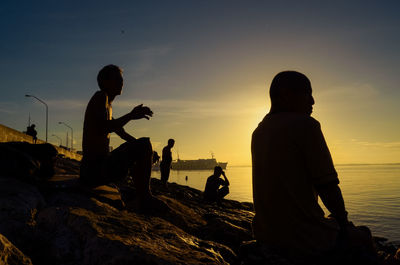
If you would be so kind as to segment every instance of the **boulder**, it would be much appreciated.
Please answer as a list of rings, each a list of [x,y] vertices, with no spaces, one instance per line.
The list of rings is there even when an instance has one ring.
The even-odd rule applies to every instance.
[[[36,215],[45,205],[45,201],[38,188],[32,185],[13,178],[8,178],[2,177],[0,180],[0,234],[4,235],[12,242],[16,245],[25,253],[29,253],[34,245],[35,237]]]
[[[18,171],[18,167],[0,173],[0,233],[6,237],[0,237],[0,244],[2,248],[1,264],[57,264],[61,265],[84,264],[256,264],[298,265],[297,261],[289,260],[272,250],[261,247],[252,239],[251,224],[254,214],[252,203],[243,203],[231,200],[223,200],[220,205],[205,203],[201,191],[186,186],[170,183],[166,189],[158,179],[151,179],[151,187],[153,194],[167,207],[143,211],[135,207],[136,192],[129,181],[95,189],[83,188],[78,182],[79,162],[59,157],[55,160],[55,171],[58,175],[47,181],[45,177],[37,181],[32,181],[32,177],[39,163],[30,154],[26,156],[22,153],[0,145],[0,154],[6,157],[9,152],[13,165],[21,165],[21,161],[25,161],[25,169]],[[384,242],[384,239],[375,239],[382,260],[397,261],[399,254],[395,254],[398,245]],[[310,260],[306,264],[315,264]]]
[[[5,265],[32,265],[31,259],[26,256],[16,247],[10,242],[7,238],[0,234],[0,264]]]

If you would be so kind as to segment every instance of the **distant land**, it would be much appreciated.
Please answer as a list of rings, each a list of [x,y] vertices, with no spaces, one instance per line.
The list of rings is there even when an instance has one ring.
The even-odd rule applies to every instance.
[[[400,162],[396,163],[343,163],[335,164],[335,166],[364,166],[381,165],[400,165]],[[250,167],[253,165],[230,165],[227,167]]]

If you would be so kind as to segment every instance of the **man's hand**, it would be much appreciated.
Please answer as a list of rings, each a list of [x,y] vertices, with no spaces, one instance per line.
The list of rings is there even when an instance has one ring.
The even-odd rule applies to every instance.
[[[230,185],[229,181],[226,176],[224,171],[222,171],[222,174],[225,180],[225,185],[228,186]]]
[[[319,196],[326,207],[330,212],[332,217],[336,219],[340,227],[343,228],[348,225],[347,213],[345,209],[344,201],[339,186],[335,183],[329,183],[331,184],[320,185],[315,187],[317,191]]]
[[[152,117],[153,113],[149,107],[145,106],[142,105],[144,104],[141,104],[137,106],[130,112],[131,118],[132,119],[140,119],[145,118],[148,120]]]

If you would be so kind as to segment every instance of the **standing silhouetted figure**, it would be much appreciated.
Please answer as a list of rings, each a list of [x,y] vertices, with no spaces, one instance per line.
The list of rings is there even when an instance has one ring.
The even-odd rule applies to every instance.
[[[32,136],[33,140],[33,141],[36,145],[37,137],[37,131],[35,129],[35,124],[31,124],[33,125],[27,127],[27,129],[26,134]]]
[[[161,180],[165,186],[167,185],[169,177],[171,167],[172,159],[172,154],[171,150],[174,145],[175,142],[174,139],[169,139],[168,142],[167,146],[164,147],[162,151],[162,160],[160,164],[161,178]]]
[[[205,188],[204,195],[204,200],[210,202],[215,202],[220,203],[224,197],[228,194],[229,194],[229,186],[230,184],[225,174],[225,173],[220,166],[216,166],[214,169],[214,174],[209,177],[208,177]],[[223,179],[221,178],[221,174],[225,178]],[[222,188],[219,187],[222,186]]]
[[[132,120],[136,120],[144,118],[149,119],[153,113],[149,108],[142,105],[138,105],[129,113],[115,120],[112,116],[112,103],[116,96],[121,94],[123,85],[122,71],[118,66],[112,65],[107,65],[99,71],[97,78],[98,85],[100,89],[93,95],[88,104],[85,112],[82,147],[83,147],[83,156],[81,164],[80,179],[84,184],[91,186],[97,186],[124,179],[130,171],[134,178],[134,185],[137,191],[137,201],[139,206],[151,206],[151,203],[156,200],[152,195],[150,191],[149,185],[152,163],[152,146],[149,138],[142,138],[136,139],[125,131],[123,126]],[[127,141],[109,153],[110,133],[115,132],[118,136]]]
[[[276,74],[270,86],[271,110],[264,118],[253,133],[251,146],[253,173],[253,194],[255,210],[255,216],[253,222],[253,231],[257,241],[294,255],[319,255],[348,246],[364,250],[374,256],[370,233],[367,227],[359,228],[348,221],[343,198],[339,186],[339,180],[320,126],[319,122],[310,116],[312,112],[314,103],[310,80],[304,75],[294,71],[287,71]],[[318,203],[318,195],[332,215],[327,219]]]

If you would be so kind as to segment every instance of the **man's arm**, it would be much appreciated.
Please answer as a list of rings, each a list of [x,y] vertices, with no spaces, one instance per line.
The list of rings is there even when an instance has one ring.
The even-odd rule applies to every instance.
[[[315,187],[322,201],[326,207],[337,221],[341,228],[345,228],[348,224],[347,213],[345,209],[345,206],[341,191],[339,187],[336,183],[329,183],[331,184],[322,185]]]
[[[107,131],[112,132],[116,132],[121,130],[129,121],[134,120],[145,118],[146,118],[148,121],[151,116],[152,118],[153,113],[150,109],[142,104],[136,106],[131,112],[121,117],[116,119],[108,120],[106,124]],[[122,136],[120,138],[124,139]]]
[[[122,128],[115,130],[115,133],[119,136],[124,140],[128,142],[132,142],[136,140],[136,138],[132,136],[128,133]]]
[[[310,173],[310,177],[323,203],[343,229],[348,223],[344,202],[341,191],[338,185],[339,181],[336,170],[335,170],[331,156],[319,124],[320,123],[310,117],[307,121],[304,133],[305,137],[304,146],[306,161],[306,165]]]
[[[230,185],[229,181],[226,176],[224,171],[222,171],[222,174],[225,180],[225,182],[224,186],[229,186]]]

